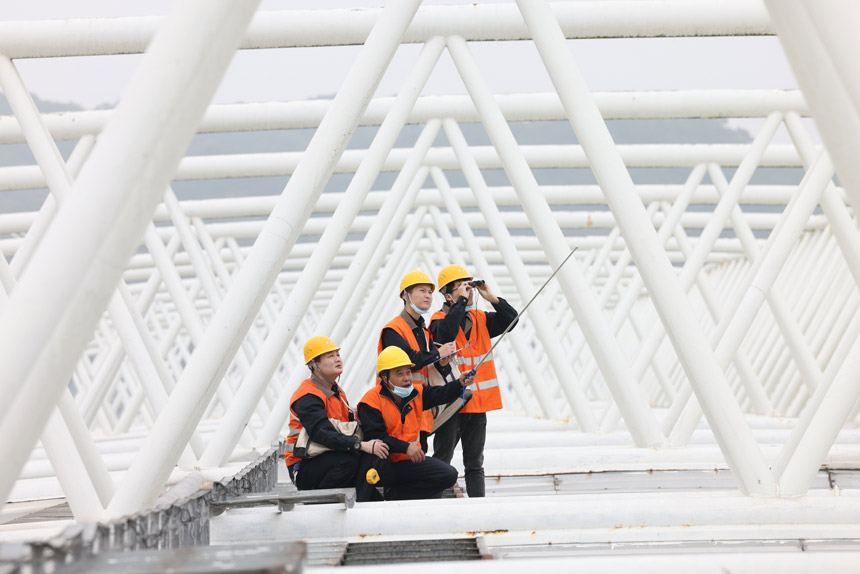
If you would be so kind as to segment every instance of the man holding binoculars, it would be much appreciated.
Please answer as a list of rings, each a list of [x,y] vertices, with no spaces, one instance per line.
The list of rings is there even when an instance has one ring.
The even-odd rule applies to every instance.
[[[454,341],[459,350],[456,360],[460,373],[466,373],[477,367],[475,382],[468,387],[472,392],[472,398],[461,411],[440,427],[434,434],[434,457],[450,464],[457,442],[462,440],[463,459],[467,492],[470,497],[483,497],[485,492],[483,461],[483,453],[486,435],[486,412],[502,408],[501,394],[492,355],[486,357],[492,346],[491,338],[501,335],[517,317],[517,311],[503,299],[495,296],[483,280],[475,280],[461,265],[449,265],[441,270],[438,277],[439,290],[445,298],[442,310],[433,314],[429,327],[435,343],[442,344]],[[493,306],[494,311],[488,312],[476,309],[476,292]]]

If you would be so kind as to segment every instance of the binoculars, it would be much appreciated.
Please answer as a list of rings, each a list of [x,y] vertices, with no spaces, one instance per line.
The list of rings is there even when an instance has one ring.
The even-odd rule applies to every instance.
[[[469,282],[469,284],[473,287],[479,287],[484,285],[486,281],[479,279],[478,280],[474,280]]]

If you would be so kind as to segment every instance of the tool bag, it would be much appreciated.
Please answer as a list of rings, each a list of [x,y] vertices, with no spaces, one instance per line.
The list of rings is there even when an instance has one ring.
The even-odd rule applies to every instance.
[[[298,458],[305,459],[314,457],[331,449],[319,443],[311,441],[308,433],[306,429],[302,428],[295,444],[293,454]],[[332,425],[339,433],[352,437],[360,441],[363,440],[363,434],[358,421],[349,421],[345,422],[332,418],[328,418]]]

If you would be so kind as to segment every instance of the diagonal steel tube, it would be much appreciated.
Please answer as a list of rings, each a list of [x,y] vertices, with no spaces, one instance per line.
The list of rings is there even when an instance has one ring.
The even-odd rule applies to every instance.
[[[462,212],[454,198],[444,174],[437,166],[431,169],[431,175],[446,204],[468,253],[480,276],[494,285],[498,285],[484,256],[476,247],[472,230],[466,225],[461,216]],[[520,363],[528,378],[526,382],[532,389],[546,416],[551,418],[559,416],[559,409],[550,398],[546,387],[535,366],[533,357],[529,355],[527,346],[521,344],[517,331],[511,332],[513,345]],[[476,196],[480,196],[485,189],[480,189],[484,179],[479,182],[467,175]],[[501,235],[494,234],[494,238],[501,249],[508,249],[504,239],[511,240]],[[517,254],[508,251],[504,256],[513,265],[520,259]],[[449,140],[456,142],[457,137],[449,134],[457,127],[445,125]],[[582,394],[582,408],[588,408],[588,402]],[[453,241],[449,241],[449,251],[454,251]],[[571,401],[571,408],[580,406]],[[468,173],[468,167],[464,164],[464,173]],[[566,384],[562,379],[558,378],[560,384]],[[437,210],[434,205],[430,211]],[[484,213],[488,218],[492,214]],[[448,119],[442,123],[447,125]]]
[[[125,477],[107,511],[109,516],[122,516],[153,500],[169,475],[182,448],[202,416],[209,399],[214,393],[280,270],[301,229],[347,143],[352,131],[378,83],[420,1],[391,2],[380,17],[339,91],[331,108],[310,143],[298,167],[294,172],[231,288],[209,325],[204,339],[195,351],[166,407],[157,420],[147,441]]]
[[[693,386],[706,411],[718,442],[741,489],[748,493],[775,494],[776,485],[738,405],[735,401],[704,334],[694,321],[688,300],[657,239],[656,232],[645,215],[645,209],[637,196],[628,172],[567,46],[562,32],[546,2],[536,0],[530,2],[518,1],[518,5],[529,28],[533,34],[537,48],[563,103],[575,132],[589,153],[590,163],[631,250],[654,303]]]
[[[493,203],[482,175],[468,149],[466,141],[458,125],[452,120],[447,119],[442,122],[448,139],[458,156],[462,170],[477,200],[481,210],[490,227],[491,233],[509,268],[516,287],[522,301],[528,301],[533,294],[534,286],[528,275],[525,265],[517,252],[508,229],[502,224],[498,207]],[[543,345],[552,369],[582,430],[593,433],[598,427],[589,402],[582,390],[580,383],[576,380],[566,354],[548,323],[546,305],[541,301],[536,301],[534,311],[530,318]],[[443,194],[449,209],[453,216],[452,208],[456,209],[450,190]],[[455,221],[461,229],[461,238],[466,230],[460,210],[459,217],[455,216]],[[533,386],[539,386],[545,394],[543,381],[536,379],[529,382]],[[548,398],[544,396],[541,402],[548,408]],[[554,412],[556,408],[551,408],[548,412]],[[467,245],[475,242],[466,240]]]
[[[750,326],[759,310],[802,231],[805,224],[818,202],[826,186],[834,174],[833,165],[823,150],[815,164],[802,181],[795,201],[788,206],[779,223],[771,234],[765,247],[751,269],[745,284],[748,288],[739,290],[729,308],[737,310],[732,316],[725,316],[712,337],[719,340],[714,352],[719,360],[721,370],[726,368],[737,351]],[[684,442],[693,432],[701,414],[695,401],[689,400],[673,433],[675,441]]]
[[[347,302],[342,306],[329,306],[316,325],[317,332],[329,333],[342,347],[350,325],[354,322],[362,299],[366,296],[387,252],[381,245],[390,245],[394,240],[397,227],[390,225],[390,221],[400,221],[406,217],[429,171],[427,167],[422,166],[427,152],[439,131],[441,123],[438,119],[428,122],[415,145],[408,163],[410,167],[399,174],[350,265],[334,296],[335,300]],[[289,401],[291,393],[307,373],[305,365],[298,362],[288,379],[287,387],[273,408],[273,413],[260,432],[258,446],[268,445],[272,441],[276,440],[289,412]],[[344,349],[349,353],[349,346]]]
[[[533,173],[519,149],[518,144],[486,85],[465,41],[459,37],[448,37],[448,47],[460,74],[482,118],[482,122],[495,148],[504,160],[503,164],[533,228],[551,264],[557,268],[569,253],[567,243],[560,228],[553,218],[550,208],[541,194]],[[609,331],[607,321],[598,307],[576,261],[562,268],[559,277],[564,293],[589,341],[589,345],[599,364],[637,444],[644,445],[658,445],[664,443],[665,438],[648,403],[644,390],[634,381],[627,362],[618,342]]]
[[[256,2],[240,2],[189,0],[176,6],[144,56],[115,112],[77,178],[73,191],[46,233],[0,320],[0,394],[7,398],[0,407],[0,426],[3,436],[16,436],[18,440],[0,445],[4,465],[0,473],[0,500],[5,500],[14,481],[69,378],[151,216],[214,91],[256,7]]]
[[[203,467],[222,465],[235,445],[238,434],[246,424],[266,387],[287,347],[292,340],[297,326],[302,319],[337,251],[337,247],[343,242],[371,187],[403,127],[407,116],[444,48],[444,40],[436,38],[425,46],[404,85],[395,105],[377,133],[368,151],[367,161],[363,162],[347,188],[344,199],[339,205],[304,269],[301,277],[287,299],[269,336],[238,391],[235,400],[229,407],[201,460]]]

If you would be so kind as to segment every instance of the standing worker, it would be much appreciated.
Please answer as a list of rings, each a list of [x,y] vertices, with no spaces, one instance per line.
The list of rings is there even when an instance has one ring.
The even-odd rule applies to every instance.
[[[388,447],[380,440],[365,441],[342,433],[336,429],[332,421],[348,422],[356,420],[355,413],[336,381],[343,371],[343,363],[339,352],[340,348],[327,336],[313,336],[304,344],[304,359],[311,372],[310,377],[302,382],[292,396],[290,402],[289,434],[286,443],[285,461],[291,478],[299,490],[352,487],[357,485],[358,471],[361,463],[360,452],[368,453],[382,459],[388,457]],[[311,441],[329,449],[311,458],[302,458],[296,450],[296,444],[303,428]]]
[[[455,342],[459,352],[457,357],[460,371],[464,373],[471,370],[480,363],[474,383],[468,387],[473,393],[473,398],[460,412],[436,431],[434,438],[434,458],[450,463],[457,443],[462,440],[463,460],[468,497],[483,497],[485,493],[483,454],[486,436],[487,412],[502,408],[502,401],[493,356],[486,356],[492,347],[491,338],[501,335],[516,319],[518,313],[505,300],[494,295],[484,281],[473,281],[473,277],[461,265],[449,265],[441,270],[438,277],[439,288],[445,299],[442,310],[433,314],[429,327],[434,340],[440,343]],[[475,288],[479,294],[493,306],[495,312],[487,312],[476,309]]]
[[[425,409],[450,402],[461,396],[463,387],[473,380],[464,376],[440,386],[413,385],[412,362],[406,352],[395,346],[385,348],[379,355],[377,362],[377,385],[363,396],[357,408],[364,436],[370,440],[382,440],[390,454],[387,460],[376,462],[380,486],[385,487],[386,499],[419,499],[439,497],[444,489],[453,486],[457,479],[457,470],[449,464],[438,459],[426,456],[419,443]],[[364,501],[373,499],[375,488],[369,486],[357,488],[357,500]],[[370,469],[369,463],[362,471]]]
[[[404,307],[400,314],[386,324],[380,334],[377,353],[381,353],[386,347],[395,346],[403,350],[413,364],[412,371],[413,384],[430,384],[430,364],[440,375],[444,380],[451,370],[446,357],[454,354],[456,347],[453,341],[447,343],[437,349],[433,344],[423,316],[430,313],[435,287],[429,276],[421,271],[411,271],[403,276],[399,291]],[[433,424],[433,414],[426,410],[421,444],[426,453],[426,433],[431,432]]]

